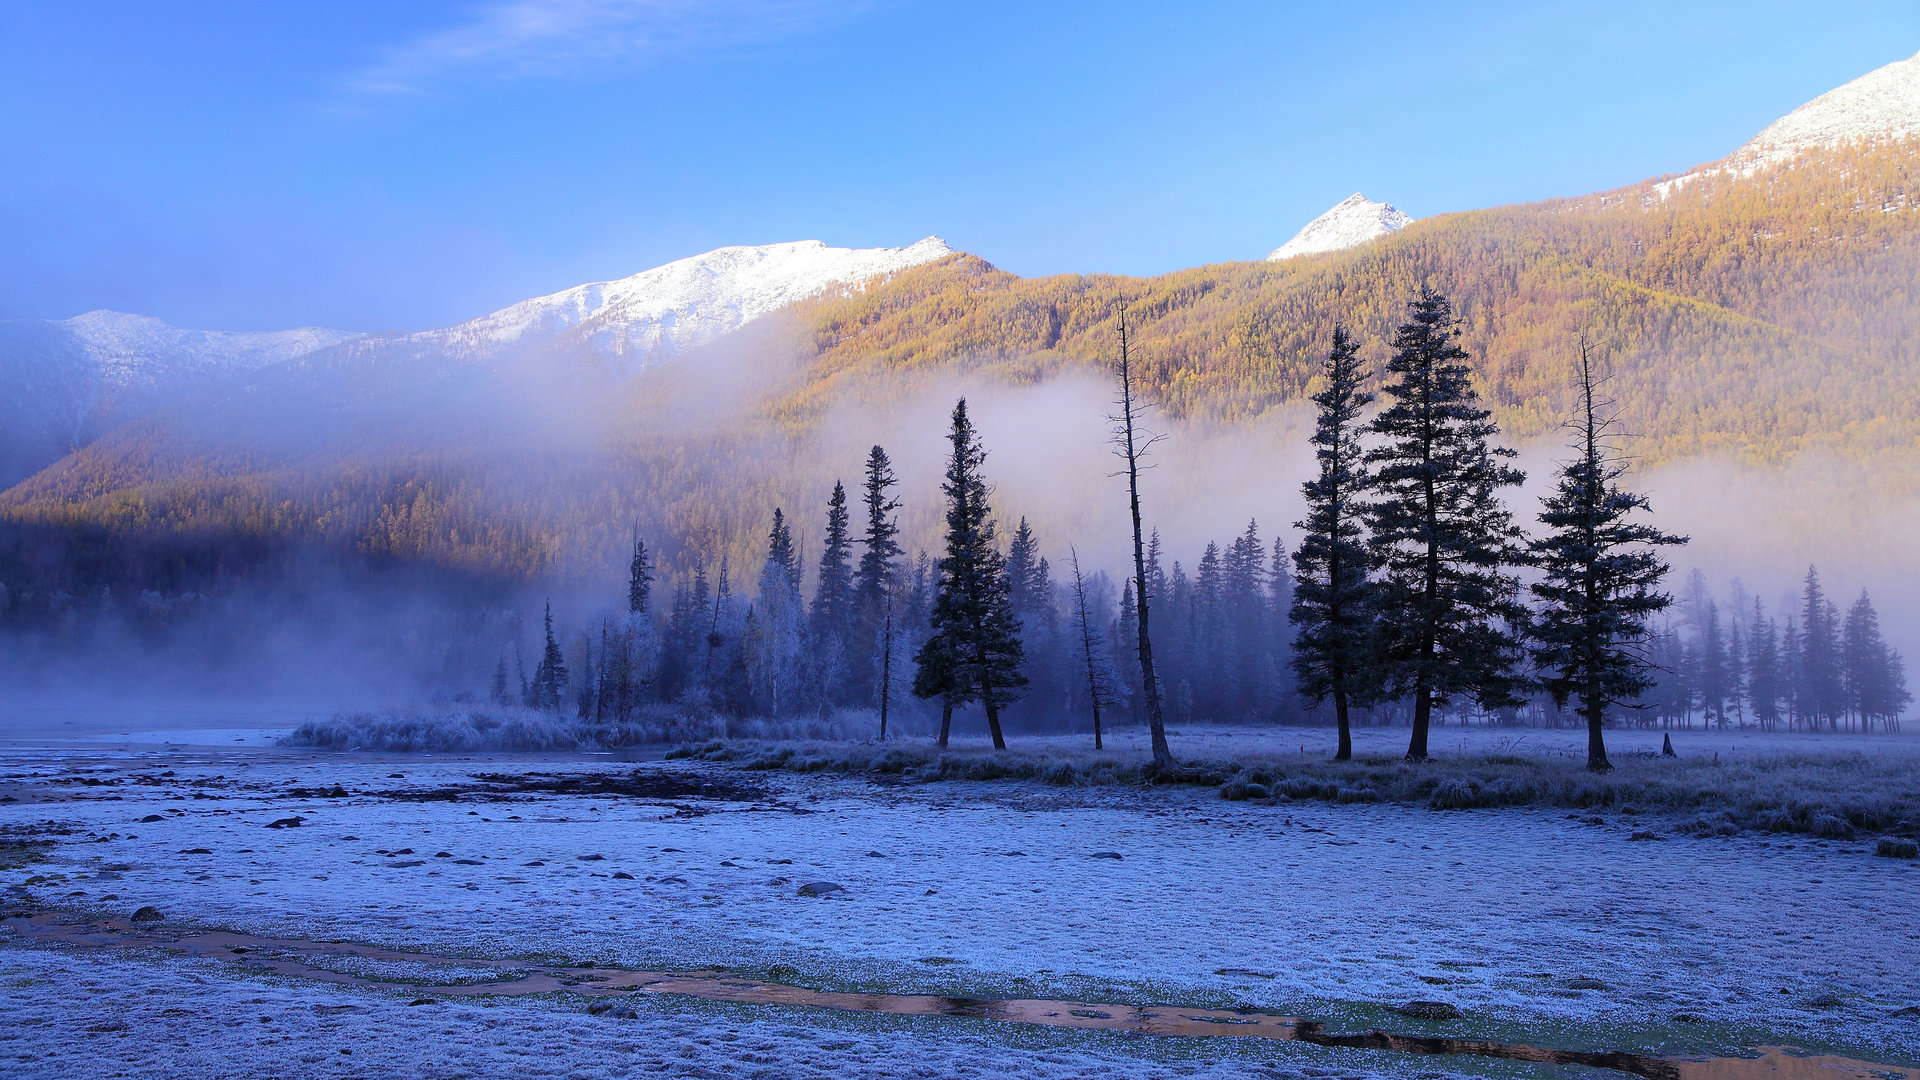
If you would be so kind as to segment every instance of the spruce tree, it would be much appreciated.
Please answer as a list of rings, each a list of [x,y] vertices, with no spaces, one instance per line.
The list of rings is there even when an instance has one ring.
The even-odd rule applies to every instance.
[[[822,695],[825,702],[840,703],[846,700],[846,673],[854,639],[854,611],[855,599],[846,494],[842,484],[837,481],[828,502],[824,545],[818,569],[818,581],[809,614],[811,636],[815,645],[814,662],[820,673]]]
[[[643,541],[636,534],[631,557],[627,603],[629,613],[644,615],[649,609],[653,572],[651,560]]]
[[[989,501],[990,491],[981,472],[985,457],[962,397],[953,411],[950,438],[953,448],[942,489],[948,500],[945,555],[939,562],[940,579],[931,620],[932,637],[922,649],[920,662],[931,671],[924,694],[922,680],[916,675],[915,692],[925,698],[944,692],[947,702],[978,701],[984,708],[995,749],[1006,749],[999,713],[1027,684],[1018,624],[1011,611],[1005,559],[995,545],[995,525]]]
[[[1368,480],[1360,439],[1360,415],[1373,398],[1363,387],[1364,375],[1353,343],[1342,327],[1336,326],[1323,374],[1326,386],[1312,398],[1318,413],[1312,438],[1318,473],[1302,486],[1308,515],[1294,524],[1303,534],[1294,556],[1293,600],[1287,616],[1295,629],[1292,661],[1299,693],[1315,706],[1332,699],[1338,732],[1335,760],[1350,760],[1352,753],[1350,707],[1356,703],[1364,704],[1371,686],[1373,638],[1368,579],[1369,555],[1364,535],[1362,498]]]
[[[1554,493],[1545,500],[1540,520],[1548,531],[1531,546],[1541,577],[1530,589],[1542,605],[1533,628],[1533,657],[1542,674],[1545,688],[1560,709],[1575,697],[1588,731],[1588,769],[1609,770],[1602,728],[1609,708],[1616,704],[1635,704],[1652,685],[1646,648],[1650,637],[1649,620],[1673,601],[1657,587],[1669,568],[1658,556],[1657,547],[1686,541],[1629,518],[1650,508],[1646,498],[1617,485],[1626,467],[1617,461],[1606,441],[1612,419],[1599,415],[1587,345],[1581,344],[1581,412],[1575,445],[1576,456],[1562,466]]]
[[[545,606],[543,654],[530,688],[530,703],[536,708],[552,710],[559,707],[568,683],[567,666],[553,630],[553,620],[550,600]]]
[[[1817,729],[1822,721],[1837,729],[1839,715],[1844,707],[1839,658],[1838,611],[1825,594],[1816,567],[1810,566],[1803,583],[1800,631],[1801,697],[1805,703],[1803,711],[1813,729]]]
[[[1497,430],[1472,387],[1450,302],[1425,286],[1395,336],[1388,371],[1395,379],[1384,388],[1393,402],[1372,421],[1371,430],[1383,441],[1364,458],[1373,473],[1366,513],[1372,555],[1381,572],[1376,585],[1378,624],[1383,634],[1382,671],[1389,696],[1411,698],[1414,719],[1407,758],[1424,761],[1433,708],[1465,694],[1486,709],[1516,703],[1515,642],[1509,627],[1518,621],[1515,580],[1505,569],[1517,559],[1518,532],[1497,495],[1500,488],[1520,484],[1525,474],[1505,463],[1515,453],[1488,443]]]
[[[1779,725],[1783,681],[1781,672],[1778,632],[1774,622],[1766,617],[1761,600],[1756,596],[1754,600],[1747,646],[1746,697],[1756,723],[1763,731],[1774,731]]]
[[[883,713],[889,696],[897,643],[887,624],[902,628],[906,621],[895,617],[893,594],[902,550],[896,540],[898,529],[895,516],[900,504],[890,493],[896,482],[888,454],[878,444],[869,449],[861,491],[866,520],[864,535],[857,540],[863,547],[853,578],[855,634],[848,677],[858,686],[876,686]]]

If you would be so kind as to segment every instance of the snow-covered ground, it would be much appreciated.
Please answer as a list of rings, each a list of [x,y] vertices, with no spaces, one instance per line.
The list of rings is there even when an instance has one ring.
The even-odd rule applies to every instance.
[[[161,908],[167,923],[303,938],[346,939],[445,955],[553,958],[658,971],[727,967],[760,978],[834,989],[1269,1008],[1352,1027],[1409,1027],[1390,1007],[1411,999],[1444,999],[1468,1014],[1451,1033],[1567,1047],[1685,1053],[1792,1042],[1897,1064],[1920,1060],[1920,1019],[1892,1014],[1920,1002],[1920,866],[1871,855],[1871,844],[1772,837],[1630,839],[1646,821],[1519,809],[1439,813],[1400,805],[1228,804],[1208,790],[1064,789],[1017,783],[886,784],[855,778],[743,772],[705,763],[304,753],[230,744],[146,749],[9,747],[0,757],[0,844],[33,835],[56,841],[43,861],[0,872],[9,907],[123,917],[143,904]],[[522,1065],[555,1076],[645,1071],[649,1055],[693,1075],[993,1075],[1246,1075],[1270,1061],[1294,1075],[1513,1071],[1519,1067],[1285,1045],[1252,1048],[944,1019],[858,1017],[773,1007],[652,1002],[635,1022],[587,1016],[565,997],[414,1008],[369,992],[291,984],[206,961],[35,948],[0,935],[0,984],[10,1021],[0,1052],[43,1074],[249,1075],[268,1058],[318,1074],[503,1075]],[[1405,729],[1362,729],[1362,745],[1398,752]],[[1508,738],[1515,734],[1444,728],[1435,740]],[[797,895],[814,880],[845,887],[825,899]],[[1177,734],[1185,754],[1218,733]]]

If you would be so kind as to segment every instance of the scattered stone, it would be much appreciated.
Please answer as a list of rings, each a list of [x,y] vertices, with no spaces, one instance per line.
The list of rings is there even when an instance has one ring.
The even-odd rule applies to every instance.
[[[270,829],[297,828],[301,826],[305,818],[298,816],[278,819],[265,826]]]
[[[767,859],[767,863],[771,865],[791,865],[794,860],[788,859]],[[662,849],[665,850],[673,850],[671,849]]]
[[[658,850],[664,853],[682,853],[682,849],[671,847],[665,847]]]
[[[466,865],[475,866],[484,865],[482,860],[468,858],[454,859],[454,865]]]
[[[401,856],[415,854],[412,848],[404,848],[385,853],[394,856]]]
[[[876,850],[871,850],[866,853],[866,857],[881,858],[886,858],[887,856],[883,853]]]
[[[597,1016],[605,1013],[611,1010],[615,1007],[615,1002],[608,1000],[596,1000],[588,1004],[586,1011],[591,1015]]]
[[[806,897],[822,897],[833,893],[847,891],[836,883],[824,881],[817,881],[801,885],[798,890],[798,895]]]
[[[451,858],[452,854],[447,851],[440,851],[435,853],[434,858]]]
[[[1017,850],[1005,852],[1006,857],[1024,857],[1027,853]]]
[[[412,859],[410,860],[403,860],[387,863],[388,868],[407,868],[420,866],[425,864],[425,860],[421,859]]]
[[[1436,1001],[1414,1000],[1402,1005],[1396,1010],[1402,1015],[1417,1019],[1430,1020],[1450,1020],[1460,1018],[1462,1014],[1455,1006],[1449,1003]]]
[[[1914,859],[1920,856],[1920,846],[1911,840],[1896,838],[1880,838],[1877,843],[1875,852],[1876,856],[1901,859]]]
[[[732,868],[742,868],[738,865],[730,860],[724,860],[719,864],[721,867]]]
[[[406,1004],[410,1007],[417,1006],[427,1006],[436,1005],[440,1002],[437,999],[428,997],[421,997],[410,1001]]]
[[[543,860],[535,860],[521,864],[524,867],[540,867],[545,865]]]
[[[165,820],[164,815],[157,814],[150,814],[140,819],[140,823],[150,823],[159,822]]]
[[[687,880],[676,875],[671,875],[657,879],[657,883],[662,884],[679,884],[683,885],[687,884]]]
[[[178,854],[187,855],[211,855],[211,849],[201,848],[182,849]]]
[[[1843,1007],[1846,1003],[1844,999],[1834,993],[1826,993],[1815,997],[1808,1002],[1809,1007],[1825,1009]]]
[[[925,895],[930,896],[937,895],[937,889],[930,888],[926,890]]]
[[[1119,861],[1124,857],[1119,853],[1111,851],[1101,851],[1092,853],[1089,857],[1095,859],[1105,859]]]
[[[141,922],[162,921],[166,917],[158,909],[150,905],[146,905],[134,910],[129,919],[134,922]]]
[[[635,880],[633,875],[623,871],[617,871],[610,876],[614,879],[631,880]]]
[[[577,859],[581,861],[604,861],[604,856],[600,854],[585,854],[577,856]]]

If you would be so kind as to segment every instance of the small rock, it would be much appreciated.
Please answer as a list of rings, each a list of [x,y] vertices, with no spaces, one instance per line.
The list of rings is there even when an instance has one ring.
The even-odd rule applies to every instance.
[[[543,860],[534,860],[521,864],[524,867],[540,867],[545,865]]]
[[[211,855],[210,849],[202,848],[181,849],[178,853],[184,855]]]
[[[1807,1003],[1810,1007],[1823,1009],[1840,1007],[1845,1005],[1845,1000],[1836,994],[1830,993],[1824,993],[1812,999]]]
[[[806,897],[819,897],[846,890],[836,883],[824,881],[817,881],[801,885],[798,890],[798,895]]]
[[[687,880],[676,875],[671,875],[657,879],[657,883],[662,884],[687,884]]]
[[[425,864],[425,860],[419,859],[414,859],[410,860],[403,860],[392,862],[385,864],[390,868],[407,868],[420,866]]]
[[[577,859],[581,861],[603,861],[605,857],[600,854],[585,854],[577,856]]]
[[[599,1000],[588,1003],[587,1012],[591,1015],[597,1016],[605,1013],[611,1010],[615,1007],[615,1002],[608,1000]]]
[[[150,905],[146,905],[139,908],[132,913],[130,917],[131,921],[136,922],[162,921],[165,917],[158,909]]]
[[[140,823],[150,823],[159,822],[165,820],[164,815],[157,814],[150,814],[140,819]]]
[[[634,880],[633,875],[623,871],[617,871],[610,876],[614,879]]]
[[[1117,852],[1107,851],[1093,852],[1089,857],[1095,859],[1108,859],[1117,861],[1122,860],[1123,856]]]
[[[881,858],[886,858],[887,856],[883,853],[876,850],[871,850],[866,853],[866,857]]]
[[[277,819],[264,827],[271,829],[296,828],[301,826],[304,818],[299,816]]]
[[[1457,1007],[1449,1003],[1436,1001],[1414,1000],[1401,1005],[1397,1010],[1401,1015],[1424,1020],[1449,1020],[1461,1018],[1461,1014]]]
[[[407,1003],[409,1007],[416,1006],[427,1006],[436,1005],[439,1003],[437,999],[428,997],[421,997],[412,1000]]]
[[[484,865],[482,860],[466,858],[453,860],[455,865],[464,865],[475,866]]]
[[[440,851],[435,853],[434,858],[451,858],[452,854],[447,851]]]

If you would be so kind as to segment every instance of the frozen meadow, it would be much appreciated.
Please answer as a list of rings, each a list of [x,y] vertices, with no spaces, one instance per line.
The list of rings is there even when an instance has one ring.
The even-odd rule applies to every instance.
[[[746,770],[724,763],[588,755],[403,755],[286,750],[250,733],[204,732],[0,746],[0,914],[0,1058],[14,1075],[223,1075],[1150,1076],[1565,1075],[1571,1067],[1234,1039],[1055,1030],[978,1018],[893,1016],[633,993],[611,1012],[570,991],[410,1004],[466,970],[334,957],[321,963],[360,981],[336,986],[229,957],[44,941],[23,928],[26,913],[163,936],[217,929],[295,941],[346,941],[473,962],[700,972],[827,990],[1266,1010],[1356,1032],[1371,1029],[1684,1058],[1786,1044],[1900,1066],[1920,1061],[1920,863],[1875,856],[1875,840],[1758,833],[1695,837],[1659,814],[1516,807],[1444,812],[1417,805],[1223,801],[1214,789],[906,779]],[[1678,740],[1685,754],[1741,758],[1854,751],[1919,762],[1920,740],[1690,734]],[[1433,744],[1442,757],[1577,752],[1574,733],[1440,728]],[[1325,731],[1181,732],[1182,755],[1324,753]],[[1405,729],[1361,729],[1360,755],[1398,753]],[[1395,1011],[1414,999],[1453,1005],[1459,1020],[1416,1019]],[[1619,733],[1618,756],[1657,749],[1660,733]],[[1122,730],[1117,754],[1141,753]],[[145,906],[165,918],[128,923]]]

